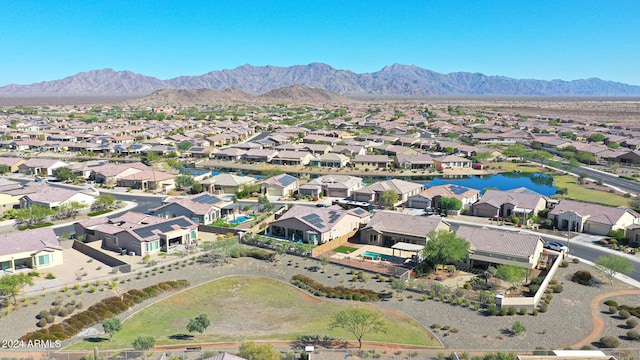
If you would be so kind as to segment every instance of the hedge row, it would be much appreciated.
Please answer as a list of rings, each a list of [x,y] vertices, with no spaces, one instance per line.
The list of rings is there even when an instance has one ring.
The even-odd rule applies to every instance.
[[[292,276],[291,283],[299,288],[310,292],[316,296],[322,297],[333,298],[361,301],[367,302],[368,301],[378,301],[381,299],[380,295],[374,291],[366,289],[361,289],[347,288],[342,286],[332,287],[326,286],[310,278],[300,274]]]
[[[159,283],[155,285],[147,287],[141,290],[137,289],[133,289],[119,296],[115,296],[104,299],[88,308],[81,313],[77,313],[58,324],[32,332],[28,333],[19,339],[25,341],[38,340],[65,340],[74,336],[82,330],[88,327],[92,326],[121,313],[127,310],[134,305],[140,303],[145,300],[156,296],[162,292],[185,288],[191,285],[187,280],[173,280]]]

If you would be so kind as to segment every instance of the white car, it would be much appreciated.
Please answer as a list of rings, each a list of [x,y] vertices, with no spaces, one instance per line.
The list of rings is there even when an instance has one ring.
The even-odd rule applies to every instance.
[[[563,251],[567,252],[568,251],[568,247],[567,246],[562,244],[563,243],[555,242],[546,242],[544,245],[544,247],[551,250],[558,251],[558,252]]]

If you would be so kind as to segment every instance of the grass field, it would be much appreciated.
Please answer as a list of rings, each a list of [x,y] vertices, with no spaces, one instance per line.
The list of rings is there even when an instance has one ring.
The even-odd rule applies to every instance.
[[[131,347],[131,343],[141,334],[155,336],[157,345],[200,343],[209,342],[226,342],[263,339],[286,340],[293,340],[302,335],[313,335],[330,336],[337,339],[354,340],[351,334],[339,329],[329,330],[328,326],[332,315],[350,305],[373,307],[382,313],[387,322],[388,330],[386,334],[373,334],[365,337],[364,341],[381,341],[392,343],[435,346],[440,346],[429,332],[413,320],[401,313],[388,309],[368,304],[324,301],[307,296],[291,285],[265,278],[241,277],[229,277],[212,282],[172,296],[146,308],[124,323],[121,331],[115,334],[112,341],[100,338],[91,338],[75,345],[69,349],[93,349],[94,345],[101,349],[114,349]],[[186,329],[187,321],[205,312],[211,320],[211,325],[204,334],[189,334]]]
[[[345,254],[350,253],[351,253],[357,250],[357,248],[346,246],[342,245],[344,246],[340,246],[332,251]]]

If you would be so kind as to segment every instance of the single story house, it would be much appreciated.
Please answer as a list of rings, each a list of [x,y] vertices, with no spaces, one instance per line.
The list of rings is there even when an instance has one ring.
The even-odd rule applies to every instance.
[[[221,207],[229,203],[208,193],[201,193],[185,198],[169,197],[163,201],[163,205],[153,210],[153,214],[159,217],[166,218],[174,218],[182,216],[187,217],[197,224],[209,225],[221,217]]]
[[[328,153],[317,156],[310,161],[310,166],[315,166],[333,168],[343,168],[348,164],[350,159],[345,155],[334,153]]]
[[[425,169],[433,167],[434,163],[433,159],[430,155],[426,154],[417,154],[413,155],[403,154],[397,154],[394,161],[396,168],[409,169]]]
[[[386,155],[356,155],[352,162],[356,168],[373,168],[384,169],[389,168],[392,162],[392,159]]]
[[[471,168],[473,161],[468,159],[453,155],[443,156],[444,157],[434,158],[433,160],[436,166],[437,167],[445,169],[448,168]]]
[[[264,180],[258,183],[262,186],[262,192],[267,195],[272,196],[290,196],[294,194],[298,189],[299,185],[299,181],[297,178],[287,174],[281,174],[269,178]]]
[[[352,196],[354,200],[366,202],[377,205],[384,205],[381,200],[381,195],[388,190],[392,190],[398,194],[398,201],[391,206],[395,206],[407,202],[410,197],[418,194],[424,189],[424,185],[397,179],[393,179],[375,183],[369,186],[353,191]]]
[[[633,224],[640,224],[640,214],[628,208],[622,207],[611,207],[603,205],[585,203],[563,199],[548,213],[548,218],[553,221],[558,229],[602,235],[606,235],[611,230],[623,230]]]
[[[0,165],[5,165],[9,167],[9,172],[13,173],[18,172],[19,168],[20,165],[26,162],[26,160],[22,158],[14,157],[0,157]]]
[[[52,176],[54,170],[60,167],[64,167],[68,165],[67,163],[58,160],[52,159],[35,158],[31,158],[18,166],[19,173],[27,175],[39,175]]]
[[[449,231],[451,225],[442,218],[438,216],[414,216],[400,213],[379,211],[375,213],[367,225],[361,230],[360,235],[361,242],[379,246],[390,247],[399,242],[421,245],[425,245],[428,240],[428,233],[431,231]]]
[[[472,267],[481,267],[494,266],[503,264],[518,265],[530,269],[535,268],[538,264],[543,251],[544,243],[543,239],[537,235],[467,226],[461,225],[456,232],[457,236],[470,242],[470,249],[468,259],[468,264]]]
[[[41,185],[33,187],[37,191],[24,195],[20,200],[20,206],[23,208],[38,205],[50,208],[57,208],[60,206],[74,202],[79,203],[87,207],[91,206],[99,195],[98,191],[93,188],[85,189],[72,189],[56,187],[48,185],[49,184],[40,183]]]
[[[202,181],[203,189],[209,193],[218,194],[224,193],[231,194],[235,193],[245,184],[253,184],[257,182],[257,179],[249,176],[239,176],[225,173],[214,176]]]
[[[346,236],[349,237],[354,235],[363,223],[366,223],[370,217],[370,213],[361,209],[344,210],[338,206],[334,206],[327,208],[323,208],[304,206],[294,206],[278,219],[272,222],[269,226],[268,235],[291,240],[292,241],[300,241],[312,244],[322,244],[332,240]]]
[[[319,197],[321,193],[328,197],[341,197],[346,198],[351,196],[353,191],[362,188],[362,178],[346,175],[325,175],[314,179],[299,188],[299,193],[306,196],[312,196],[315,198]]]
[[[63,247],[61,246],[57,236],[52,228],[41,228],[22,231],[0,234],[0,270],[4,271],[13,272],[17,270],[26,268],[39,269],[63,264]]]
[[[408,207],[437,211],[440,207],[440,198],[445,197],[452,197],[462,201],[462,209],[469,210],[472,204],[476,202],[480,197],[480,191],[462,186],[453,184],[444,184],[446,185],[433,186],[409,198]]]
[[[132,254],[140,256],[162,252],[169,252],[196,244],[198,236],[198,225],[184,216],[167,219],[135,212],[128,212],[118,217],[114,218],[101,217],[87,219],[74,223],[76,237],[86,237],[87,242],[101,241],[102,248],[118,252]]]
[[[308,165],[313,158],[313,156],[311,153],[302,151],[281,151],[272,159],[271,163],[279,165],[300,165],[304,166]]]
[[[513,215],[522,217],[527,216],[535,216],[539,211],[544,210],[547,206],[547,198],[541,195],[529,193],[509,191],[491,190],[485,191],[481,199],[471,206],[471,212],[473,216],[488,217],[492,218],[497,217],[508,217]]]

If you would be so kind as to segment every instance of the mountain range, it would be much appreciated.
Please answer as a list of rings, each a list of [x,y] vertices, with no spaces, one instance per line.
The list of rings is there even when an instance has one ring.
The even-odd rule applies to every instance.
[[[264,94],[272,90],[295,85],[301,85],[346,95],[407,96],[444,96],[461,95],[484,96],[614,96],[621,97],[640,96],[640,86],[631,85],[594,78],[569,81],[551,80],[516,79],[500,76],[490,76],[479,73],[459,72],[443,74],[412,65],[393,64],[373,73],[357,73],[347,70],[339,70],[322,63],[313,63],[306,65],[297,65],[286,67],[245,65],[229,70],[214,71],[198,76],[181,76],[166,80],[126,71],[107,69],[84,72],[58,80],[48,81],[25,85],[12,84],[0,87],[0,95],[146,95],[161,89],[211,89],[220,91],[231,88],[253,95]]]

